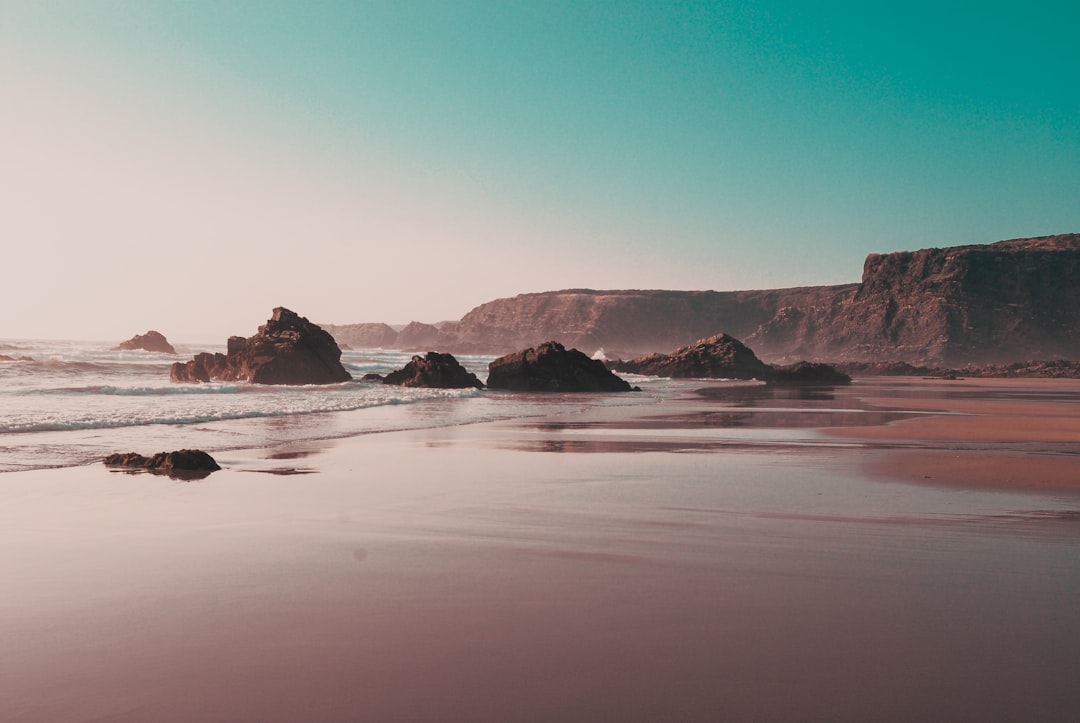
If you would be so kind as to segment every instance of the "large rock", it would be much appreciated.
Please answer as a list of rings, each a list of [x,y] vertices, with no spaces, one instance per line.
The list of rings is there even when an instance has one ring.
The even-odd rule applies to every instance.
[[[699,340],[693,345],[681,347],[670,353],[649,355],[628,361],[621,361],[613,365],[616,371],[662,377],[683,378],[766,379],[770,369],[749,348],[733,337],[725,333]]]
[[[402,369],[386,375],[382,380],[384,384],[412,387],[453,388],[473,388],[482,389],[484,385],[474,374],[468,371],[451,355],[431,351],[424,356],[413,356],[411,361]]]
[[[144,470],[156,473],[166,474],[172,477],[197,478],[203,477],[221,468],[211,455],[201,450],[184,449],[179,451],[161,452],[149,457],[133,452],[127,453],[115,453],[107,456],[103,461],[106,466],[122,468],[129,471],[139,471]]]
[[[611,372],[602,361],[592,359],[577,349],[566,350],[560,342],[548,341],[535,348],[530,348],[501,357],[489,363],[488,388],[518,391],[568,392],[616,392],[633,391],[631,385]]]
[[[171,354],[176,354],[176,350],[168,341],[165,336],[154,330],[150,330],[145,334],[141,335],[137,335],[126,341],[120,343],[114,350],[118,351],[127,350],[144,350],[150,352],[155,352]]]
[[[200,353],[190,362],[173,364],[170,373],[172,380],[177,382],[246,381],[254,383],[280,385],[329,384],[351,380],[351,376],[340,363],[341,351],[333,337],[319,326],[283,307],[274,308],[272,317],[252,338],[232,337],[228,340],[227,354]]]

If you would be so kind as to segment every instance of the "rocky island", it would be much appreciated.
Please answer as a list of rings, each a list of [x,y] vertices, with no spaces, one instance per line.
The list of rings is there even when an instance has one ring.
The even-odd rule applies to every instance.
[[[629,383],[612,373],[601,360],[592,359],[577,349],[566,349],[561,343],[550,341],[499,358],[489,363],[488,388],[516,391],[545,392],[622,392],[635,390]]]
[[[228,338],[226,354],[205,352],[197,354],[192,361],[172,364],[169,377],[175,382],[244,381],[261,384],[292,385],[340,383],[352,379],[351,374],[340,364],[341,352],[333,336],[315,324],[284,307],[276,307],[266,324],[259,327],[257,334],[247,338],[236,336]]]
[[[168,341],[166,337],[159,332],[154,330],[150,330],[142,335],[136,335],[130,339],[122,342],[114,348],[115,351],[134,350],[142,350],[150,352],[172,354],[176,354],[176,350]]]

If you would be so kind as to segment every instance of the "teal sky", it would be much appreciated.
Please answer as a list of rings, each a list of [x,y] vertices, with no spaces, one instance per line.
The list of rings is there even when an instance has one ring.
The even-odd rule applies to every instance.
[[[493,297],[570,287],[732,289],[856,282],[865,254],[1080,231],[1080,12],[1075,3],[649,2],[134,2],[0,2],[0,84],[5,116],[0,146],[5,268],[0,297],[8,311],[0,336],[123,338],[155,327],[174,340],[221,341],[230,333],[250,334],[280,304],[324,323],[453,319]]]

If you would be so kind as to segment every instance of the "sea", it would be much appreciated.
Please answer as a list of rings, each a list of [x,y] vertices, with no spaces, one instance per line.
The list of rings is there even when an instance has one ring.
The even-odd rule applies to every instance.
[[[355,379],[332,385],[274,386],[240,382],[189,384],[173,383],[168,373],[173,362],[190,360],[197,352],[225,352],[224,346],[176,344],[176,355],[140,351],[117,351],[114,343],[92,341],[0,339],[0,354],[15,361],[0,361],[0,472],[96,464],[113,452],[155,453],[191,447],[213,453],[229,450],[264,448],[398,430],[456,425],[574,411],[584,406],[642,403],[646,399],[624,395],[523,395],[487,391],[404,388],[359,380],[367,373],[385,374],[406,366],[413,352],[379,349],[343,351],[341,363]],[[490,356],[458,356],[459,363],[485,380]]]

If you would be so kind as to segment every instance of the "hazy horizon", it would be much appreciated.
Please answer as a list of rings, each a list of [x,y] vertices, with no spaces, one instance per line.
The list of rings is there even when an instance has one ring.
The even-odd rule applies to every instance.
[[[980,5],[978,12],[923,2],[880,8],[845,2],[684,3],[470,2],[63,2],[0,0],[0,88],[5,98],[6,132],[0,136],[5,270],[0,297],[6,311],[0,337],[121,340],[153,328],[179,342],[210,342],[252,332],[280,305],[323,324],[455,320],[480,303],[522,293],[574,288],[738,290],[857,282],[867,254],[1080,231],[1080,89],[1073,78],[1080,56],[1072,35],[1080,10],[1067,4]]]

